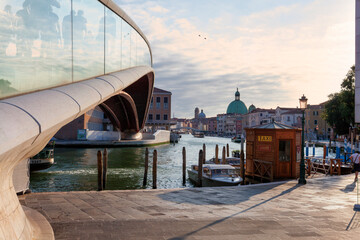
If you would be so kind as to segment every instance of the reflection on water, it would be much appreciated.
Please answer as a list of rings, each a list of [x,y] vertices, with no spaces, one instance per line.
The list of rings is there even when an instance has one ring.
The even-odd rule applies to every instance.
[[[55,160],[56,164],[49,169],[31,174],[31,189],[36,192],[51,191],[68,191],[97,190],[97,160],[96,156],[99,149],[95,149],[57,148],[55,151]],[[188,169],[191,164],[197,164],[199,151],[202,147],[203,143],[207,145],[206,154],[207,159],[214,157],[215,146],[219,143],[219,156],[221,156],[222,147],[229,143],[230,150],[235,150],[240,149],[240,144],[232,143],[229,138],[208,137],[202,138],[195,138],[191,135],[183,135],[179,143],[175,145],[164,145],[149,148],[149,167],[148,184],[145,188],[152,188],[152,153],[155,148],[158,152],[158,180],[157,185],[159,189],[176,188],[183,188],[182,183],[182,147],[186,146],[187,164]],[[108,173],[107,189],[111,190],[120,189],[138,189],[142,188],[145,148],[109,148]],[[316,148],[316,155],[322,156],[322,148]],[[185,187],[194,187],[191,183],[187,182]]]

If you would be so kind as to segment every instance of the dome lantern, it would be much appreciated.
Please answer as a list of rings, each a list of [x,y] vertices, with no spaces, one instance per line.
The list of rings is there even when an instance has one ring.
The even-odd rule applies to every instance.
[[[240,92],[238,91],[238,87],[237,90],[235,93],[235,100],[238,101],[240,100]]]

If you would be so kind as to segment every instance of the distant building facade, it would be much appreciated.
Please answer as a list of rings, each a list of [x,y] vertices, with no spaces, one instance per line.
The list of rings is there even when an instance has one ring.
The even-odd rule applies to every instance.
[[[110,121],[99,107],[97,107],[89,111],[74,120],[63,127],[56,133],[54,137],[58,139],[65,140],[87,140],[86,135],[86,131],[95,131],[100,132],[109,131],[113,131],[113,127]],[[96,140],[95,138],[91,140]]]
[[[289,126],[301,128],[301,122],[302,114],[302,110],[298,108],[285,108],[277,107],[276,110],[276,121]]]
[[[261,125],[269,123],[275,121],[275,110],[273,109],[266,109],[256,108],[247,114],[243,116],[243,124],[244,128],[250,128],[259,125]]]
[[[208,126],[207,128],[210,133],[217,133],[217,118],[215,117],[210,117],[212,118],[208,118]]]
[[[324,110],[325,110],[325,106],[326,102],[316,105],[312,105],[308,104],[307,108],[305,111],[305,132],[307,136],[308,139],[329,139],[331,135],[332,137],[333,131],[333,129],[329,125],[321,116]]]
[[[152,99],[150,104],[149,109],[148,115],[145,127],[147,131],[152,130],[150,131],[154,132],[158,129],[163,129],[168,130],[170,129],[170,125],[174,125],[177,123],[173,121],[171,121],[171,99],[172,93],[168,91],[158,88],[154,87],[154,89]]]

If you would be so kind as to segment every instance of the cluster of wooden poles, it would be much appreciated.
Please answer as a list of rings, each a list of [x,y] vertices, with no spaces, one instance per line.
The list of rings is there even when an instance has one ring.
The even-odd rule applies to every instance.
[[[106,188],[107,172],[107,167],[108,153],[106,147],[103,153],[99,150],[97,153],[98,179],[98,191],[104,190]],[[198,167],[198,177],[197,186],[202,187],[202,168],[205,163],[206,159],[206,146],[207,145],[203,144],[203,148],[199,150]],[[157,152],[156,148],[153,152],[152,183],[153,184],[152,188],[155,189],[157,188]],[[182,183],[185,187],[186,183],[186,149],[187,148],[183,147],[182,152],[182,157],[183,161],[182,166]],[[146,147],[145,154],[145,166],[143,182],[143,188],[147,185],[148,172],[149,158],[149,151]],[[240,156],[240,175],[243,180],[241,184],[245,184],[244,153],[241,149]],[[225,149],[223,145],[221,164],[226,164],[226,157],[229,157],[229,144],[227,144]],[[220,160],[218,156],[219,150],[218,144],[215,148],[215,163],[220,165]]]
[[[206,146],[207,145],[203,144],[203,148],[199,150],[198,167],[198,177],[197,186],[202,187],[202,167],[206,160]],[[154,150],[153,153],[152,182],[153,185],[152,188],[155,189],[157,188],[157,150]],[[184,146],[182,149],[182,183],[185,187],[186,183],[186,149]],[[149,159],[149,151],[146,147],[145,154],[145,166],[143,182],[143,187],[147,186],[148,171]],[[245,151],[241,150],[240,155],[240,175],[243,179],[242,184],[245,184],[245,179],[244,156],[244,152]],[[223,147],[221,163],[226,165],[226,157],[229,157],[230,154],[229,149],[229,144],[227,144],[225,149],[225,145]],[[219,147],[220,146],[216,145],[215,150],[215,163],[220,165],[220,160],[218,156],[219,151]]]

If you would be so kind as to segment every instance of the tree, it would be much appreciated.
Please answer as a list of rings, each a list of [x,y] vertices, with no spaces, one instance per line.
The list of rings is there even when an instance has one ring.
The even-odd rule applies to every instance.
[[[350,126],[354,124],[354,111],[355,103],[354,105],[355,91],[355,66],[353,65],[348,72],[341,85],[341,91],[338,93],[334,93],[329,95],[329,101],[325,105],[325,110],[323,113],[323,117],[329,125],[333,127],[336,134],[343,135],[348,133]]]

